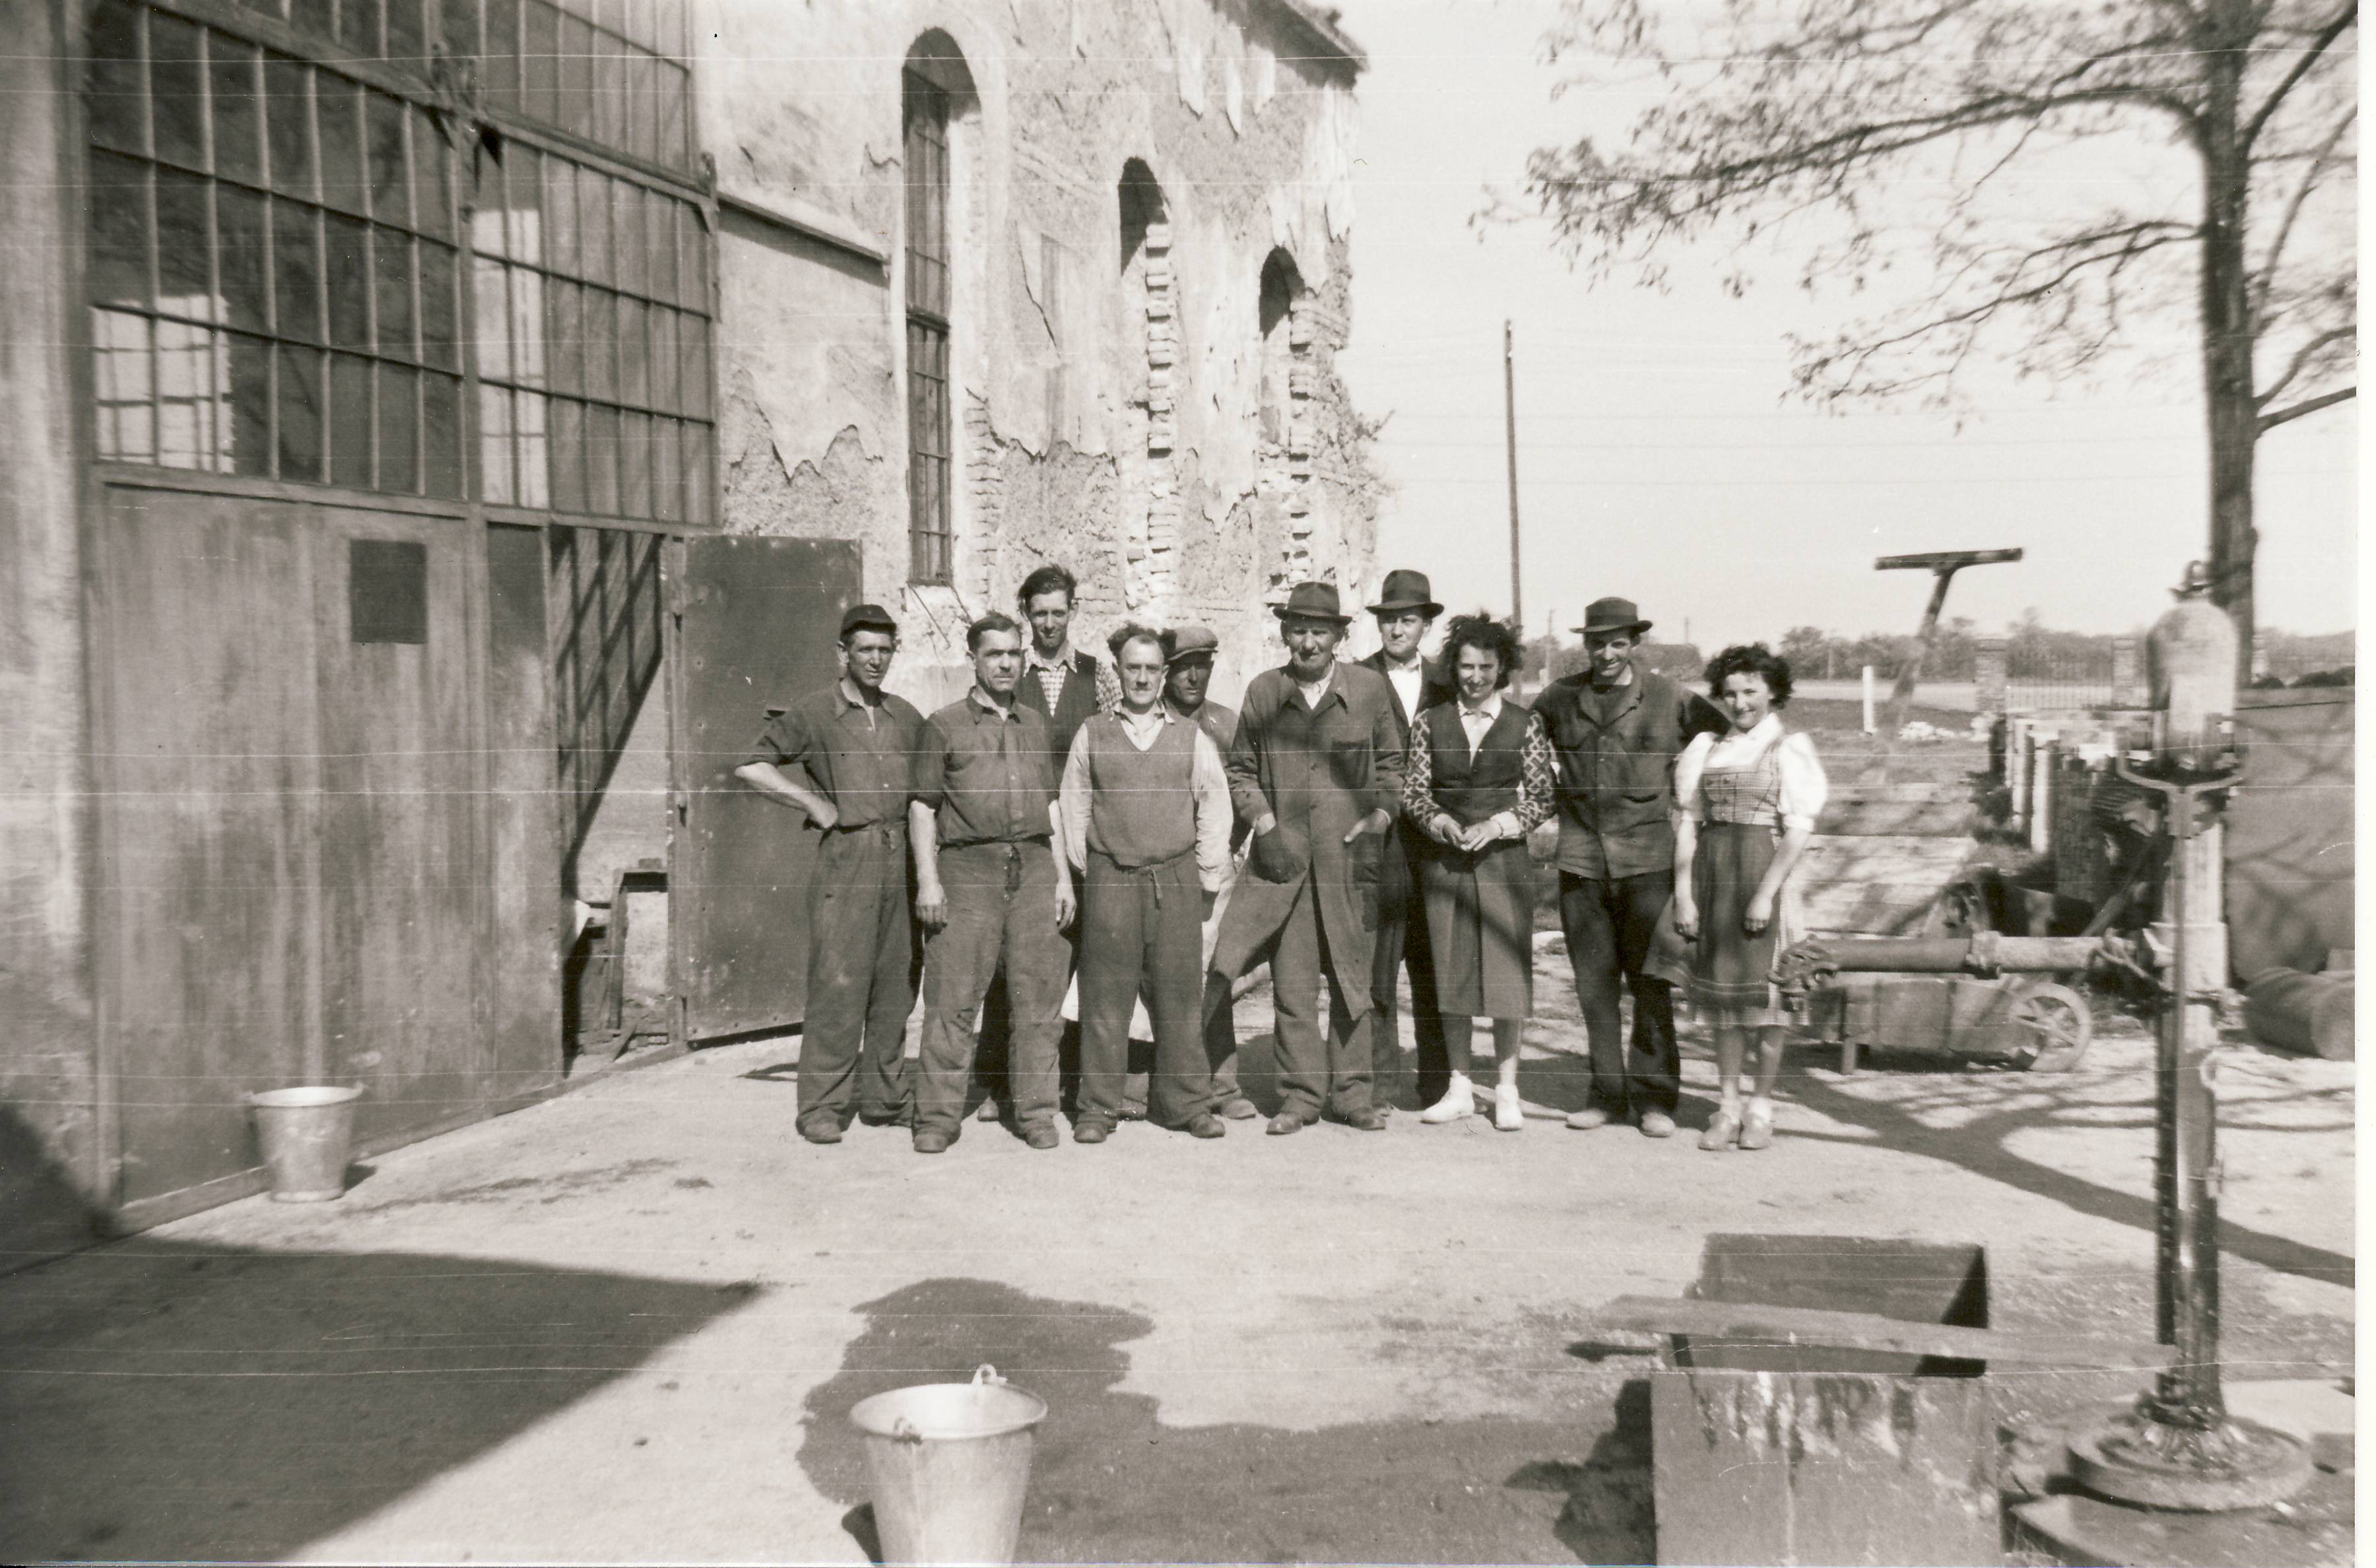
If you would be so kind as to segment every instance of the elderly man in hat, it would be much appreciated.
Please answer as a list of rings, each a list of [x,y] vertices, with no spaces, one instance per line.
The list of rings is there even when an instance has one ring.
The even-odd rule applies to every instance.
[[[1382,1110],[1390,1110],[1399,1085],[1401,1063],[1396,973],[1407,966],[1412,991],[1419,1104],[1431,1106],[1449,1089],[1451,1068],[1436,999],[1429,930],[1420,889],[1420,864],[1425,854],[1425,833],[1398,813],[1392,845],[1382,868],[1373,980],[1373,1099]],[[1408,753],[1411,726],[1423,710],[1456,696],[1452,682],[1440,664],[1423,658],[1421,641],[1444,607],[1432,600],[1430,578],[1416,570],[1399,569],[1387,573],[1378,602],[1369,605],[1382,642],[1379,650],[1358,662],[1384,676],[1394,695],[1397,731]]]
[[[1370,1040],[1378,881],[1403,783],[1404,754],[1388,683],[1373,671],[1335,659],[1348,624],[1333,584],[1297,584],[1276,612],[1289,657],[1286,666],[1258,674],[1247,690],[1227,766],[1237,814],[1252,831],[1250,861],[1221,925],[1207,979],[1206,1003],[1208,1011],[1265,948],[1271,948],[1282,1107],[1268,1125],[1270,1134],[1295,1134],[1325,1114],[1361,1131],[1383,1130],[1386,1115],[1372,1103]],[[1318,1025],[1318,992],[1325,975],[1332,1003],[1325,1039]]]
[[[1673,894],[1675,842],[1670,815],[1672,766],[1685,745],[1701,731],[1722,734],[1729,721],[1707,699],[1637,665],[1635,653],[1651,624],[1628,600],[1611,597],[1593,601],[1581,626],[1588,660],[1586,671],[1550,683],[1534,705],[1552,741],[1559,774],[1556,790],[1561,918],[1590,1050],[1590,1096],[1567,1123],[1582,1131],[1632,1119],[1647,1137],[1672,1136],[1681,1080],[1670,989],[1684,978],[1681,946],[1668,911]],[[1634,996],[1632,1052],[1625,1051],[1620,1011],[1620,985]]]
[[[907,822],[925,720],[916,707],[882,689],[897,648],[897,624],[880,605],[860,604],[844,613],[840,628],[842,675],[832,684],[771,714],[766,730],[735,776],[751,787],[800,810],[823,834],[808,890],[809,957],[805,1016],[798,1078],[798,1128],[804,1138],[822,1145],[839,1142],[853,1112],[870,1124],[908,1124],[913,1116],[903,1047],[905,1026],[915,999],[921,951],[912,912]],[[814,789],[781,771],[797,763]]]
[[[1218,647],[1216,633],[1201,624],[1167,629],[1162,635],[1166,661],[1165,704],[1173,713],[1195,722],[1226,758],[1240,723],[1237,710],[1208,696]],[[1206,1013],[1205,1041],[1213,1078],[1212,1104],[1216,1113],[1230,1120],[1253,1119],[1258,1111],[1241,1089],[1231,997],[1225,992]],[[1237,875],[1235,861],[1246,836],[1246,824],[1234,821],[1230,841],[1233,863],[1202,931],[1202,955],[1208,967]]]

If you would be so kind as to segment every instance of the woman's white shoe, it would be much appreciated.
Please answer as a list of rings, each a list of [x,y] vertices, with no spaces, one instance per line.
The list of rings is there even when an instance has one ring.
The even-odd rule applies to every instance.
[[[1424,1124],[1442,1124],[1460,1120],[1475,1113],[1474,1093],[1472,1082],[1466,1075],[1454,1074],[1446,1093],[1436,1102],[1420,1112],[1420,1119]]]
[[[1515,1086],[1497,1087],[1495,1100],[1494,1125],[1497,1130],[1514,1132],[1522,1130],[1524,1123],[1522,1101]]]

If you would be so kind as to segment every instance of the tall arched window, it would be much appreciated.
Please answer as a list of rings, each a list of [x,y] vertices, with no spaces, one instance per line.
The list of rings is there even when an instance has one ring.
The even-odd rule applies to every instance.
[[[1293,349],[1290,316],[1303,286],[1294,261],[1284,250],[1274,249],[1265,259],[1260,278],[1258,316],[1260,345],[1260,411],[1262,438],[1267,444],[1285,446],[1290,433]]]
[[[909,53],[901,80],[905,182],[904,238],[911,581],[945,585],[954,569],[953,463],[955,445],[951,330],[954,300],[951,208],[951,126],[971,98],[970,77],[953,41],[936,30],[921,37]]]

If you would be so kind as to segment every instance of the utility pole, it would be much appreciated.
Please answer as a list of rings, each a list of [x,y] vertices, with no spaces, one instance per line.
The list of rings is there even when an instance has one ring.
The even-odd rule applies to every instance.
[[[1515,426],[1515,386],[1513,329],[1509,317],[1504,321],[1505,434],[1510,528],[1511,624],[1524,628],[1520,579],[1520,531],[1517,479],[1517,452]]]

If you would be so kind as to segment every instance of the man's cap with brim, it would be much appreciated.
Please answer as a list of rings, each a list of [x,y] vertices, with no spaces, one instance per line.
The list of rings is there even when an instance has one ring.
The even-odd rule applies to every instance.
[[[1571,629],[1581,635],[1630,633],[1637,636],[1649,630],[1653,623],[1641,617],[1635,602],[1622,598],[1610,597],[1593,601],[1587,609],[1585,623]]]
[[[1409,569],[1396,569],[1388,573],[1380,592],[1380,600],[1366,607],[1372,614],[1380,615],[1414,611],[1432,618],[1443,614],[1443,606],[1432,599],[1431,580],[1424,573]]]
[[[1210,629],[1200,624],[1165,629],[1161,636],[1167,668],[1192,658],[1214,658],[1218,651],[1218,636]]]
[[[844,639],[856,630],[874,630],[897,635],[897,624],[889,612],[878,604],[861,603],[851,607],[842,614],[839,635]]]
[[[1338,591],[1335,584],[1313,581],[1294,585],[1286,602],[1274,607],[1273,612],[1279,620],[1303,619],[1327,622],[1341,628],[1349,624],[1351,617],[1341,612]]]

